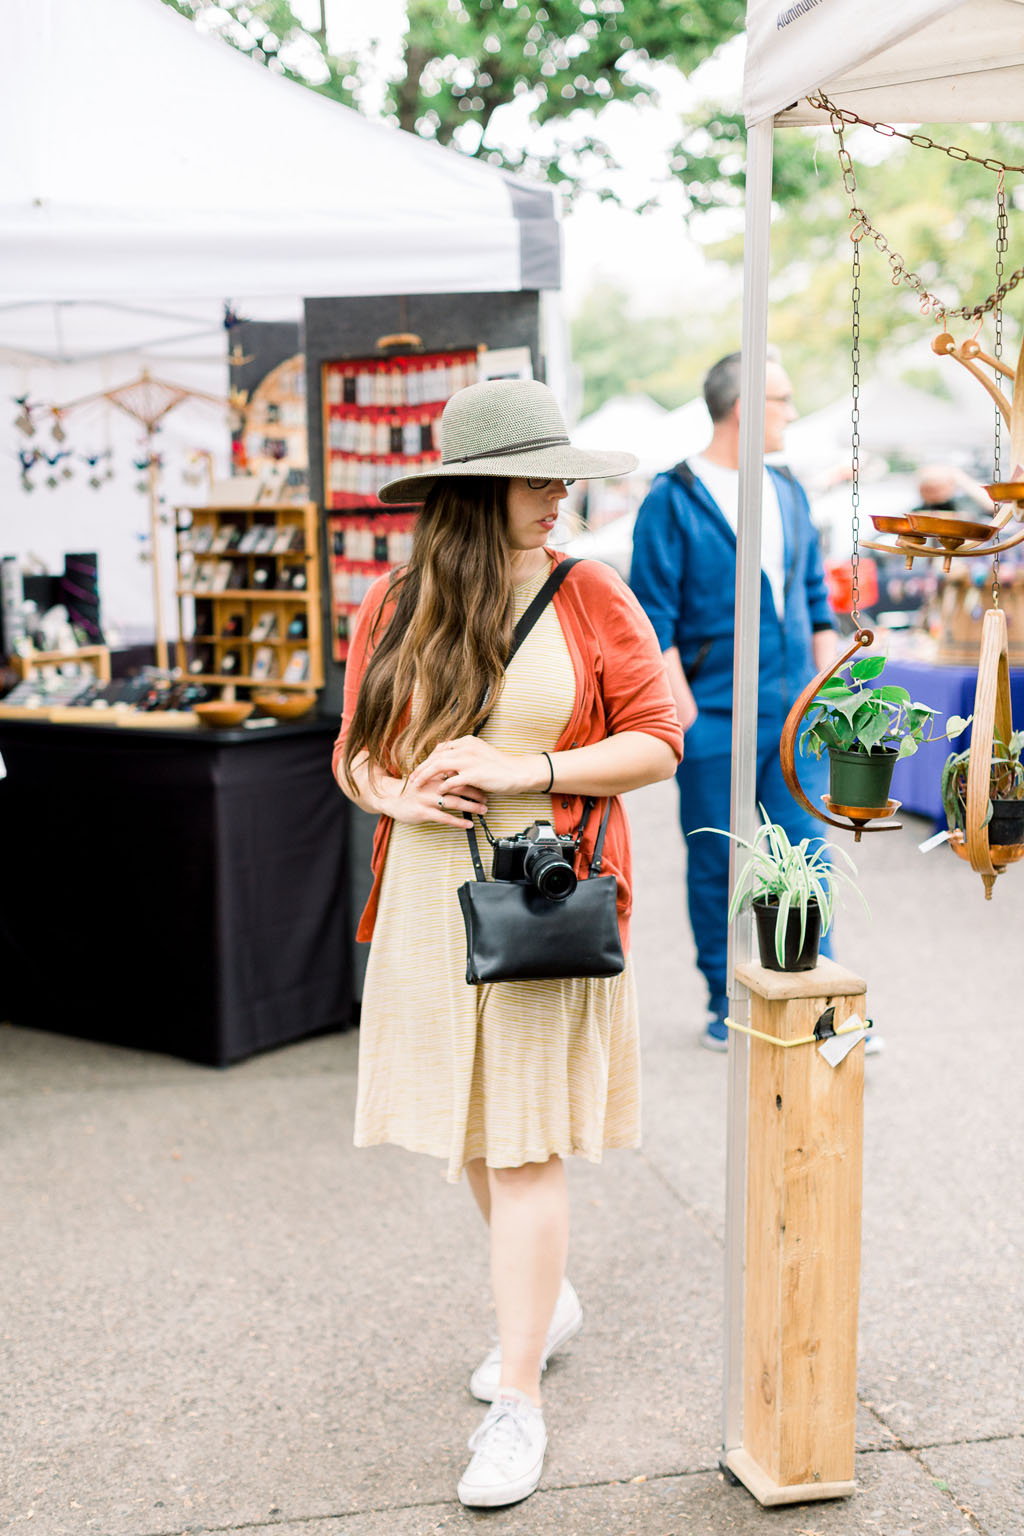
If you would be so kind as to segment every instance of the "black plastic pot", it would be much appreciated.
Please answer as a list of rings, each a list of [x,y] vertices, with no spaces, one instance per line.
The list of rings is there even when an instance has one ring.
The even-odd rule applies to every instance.
[[[816,902],[812,901],[808,904],[803,945],[800,944],[800,911],[794,908],[788,912],[783,964],[779,963],[776,953],[776,926],[779,901],[770,899],[754,900],[753,905],[761,964],[767,969],[775,971],[793,972],[809,970],[816,966],[819,952],[821,920],[820,910]]]
[[[1024,842],[1024,800],[992,800],[992,814],[987,828],[990,845],[1009,846]]]
[[[848,751],[829,747],[830,765],[830,797],[835,805],[880,809],[887,806],[893,771],[899,753],[892,750],[873,752]]]

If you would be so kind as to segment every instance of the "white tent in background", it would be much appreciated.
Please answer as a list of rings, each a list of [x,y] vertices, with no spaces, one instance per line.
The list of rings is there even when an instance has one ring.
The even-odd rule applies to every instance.
[[[257,65],[157,0],[6,0],[0,68],[0,218],[4,233],[0,280],[0,385],[4,395],[64,402],[125,382],[146,365],[154,375],[219,396],[228,394],[223,301],[251,320],[301,320],[303,297],[544,290],[541,312],[552,382],[559,387],[566,346],[554,291],[560,283],[560,230],[553,192],[404,132],[379,124]],[[32,554],[59,570],[64,549],[98,549],[105,620],[142,638],[151,612],[145,569],[140,564],[141,502],[134,490],[135,427],[118,413],[75,426],[76,447],[90,451],[114,448],[118,478],[98,492],[82,488],[81,478],[27,495],[20,488],[13,406],[0,424],[0,496],[4,528],[3,553]],[[190,450],[211,450],[223,475],[229,435],[223,413],[187,405],[168,418],[160,446],[168,463],[163,486],[169,505],[190,495],[178,472]]]
[[[775,124],[828,122],[827,116],[811,108],[805,98],[821,89],[837,104],[870,120],[888,122],[1019,121],[1024,111],[1024,0],[748,0],[744,109],[747,124],[746,231],[744,246],[743,411],[741,419],[739,545],[736,592],[737,626],[743,641],[736,646],[731,826],[735,833],[749,838],[754,829],[762,477],[764,420],[763,385],[767,340],[773,138]],[[723,1439],[727,1455],[742,1444],[743,1203],[745,1162],[747,1048],[742,1042],[730,1048],[726,1250],[726,1306]],[[742,929],[729,964],[749,954],[749,930]]]
[[[0,212],[6,237],[0,303],[20,299],[186,298],[255,295],[320,296],[546,289],[559,286],[559,233],[553,193],[407,133],[380,124],[262,68],[156,0],[104,0],[102,5],[82,5],[79,0],[8,0],[0,65],[0,119],[6,151],[0,173]]]

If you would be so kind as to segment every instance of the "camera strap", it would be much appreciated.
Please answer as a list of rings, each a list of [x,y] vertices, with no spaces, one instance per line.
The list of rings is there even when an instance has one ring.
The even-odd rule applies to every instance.
[[[517,652],[558,588],[579,560],[574,557],[568,557],[553,567],[544,583],[524,612],[515,626],[505,666],[506,671]],[[590,875],[595,876],[600,874],[604,841],[611,805],[609,796],[590,863]],[[487,882],[474,829],[472,825],[466,829],[476,880]],[[582,816],[575,835],[576,849],[580,846],[587,822],[596,800],[589,797],[585,802]],[[480,815],[479,820],[491,847],[496,844],[484,817]],[[473,734],[479,734],[490,717],[485,717],[475,728]]]

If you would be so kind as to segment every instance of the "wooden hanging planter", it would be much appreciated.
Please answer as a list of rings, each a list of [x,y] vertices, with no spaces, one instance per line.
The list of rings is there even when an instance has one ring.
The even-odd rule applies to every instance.
[[[874,640],[873,632],[863,628],[857,630],[852,644],[832,665],[815,676],[798,696],[787,717],[780,740],[780,763],[785,783],[792,797],[816,818],[833,827],[854,832],[854,841],[859,843],[862,833],[901,829],[902,824],[889,820],[899,808],[900,801],[888,799],[885,805],[873,807],[861,807],[839,804],[826,795],[821,796],[828,815],[813,805],[800,784],[796,766],[797,739],[800,727],[809,706],[824,684],[862,649],[871,646]],[[868,825],[877,820],[881,825]]]
[[[986,900],[990,899],[995,880],[1008,866],[1024,857],[1024,843],[1009,845],[991,844],[985,819],[988,814],[990,763],[995,738],[1009,742],[1012,732],[1006,615],[1001,609],[991,609],[984,616],[967,785],[965,831],[954,831],[949,838],[949,846],[983,878]]]

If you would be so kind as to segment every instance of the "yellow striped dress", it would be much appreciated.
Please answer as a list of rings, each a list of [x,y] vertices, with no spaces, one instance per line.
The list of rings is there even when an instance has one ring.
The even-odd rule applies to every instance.
[[[355,1139],[356,1146],[390,1143],[444,1159],[448,1181],[457,1182],[466,1161],[482,1158],[492,1167],[513,1167],[575,1153],[597,1163],[604,1147],[635,1147],[640,1139],[638,1018],[631,963],[615,978],[466,984],[466,940],[456,888],[474,875],[465,832],[435,824],[395,824],[392,828],[363,994]],[[554,608],[550,602],[509,666],[502,691],[481,737],[503,751],[552,751],[572,715],[575,689],[572,661]],[[549,795],[488,796],[487,823],[494,837],[516,835],[536,819],[552,817]],[[515,617],[520,616],[549,573],[546,569],[515,589]],[[482,847],[489,875],[489,849]]]

